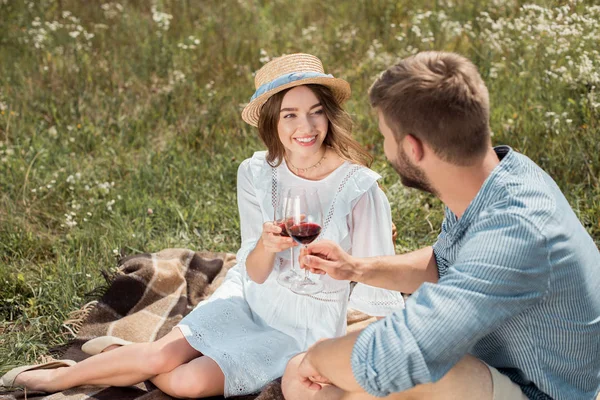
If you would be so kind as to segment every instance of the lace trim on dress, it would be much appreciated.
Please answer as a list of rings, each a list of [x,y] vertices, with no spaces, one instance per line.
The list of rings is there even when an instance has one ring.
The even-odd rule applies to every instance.
[[[342,180],[335,194],[330,207],[324,221],[321,232],[317,240],[321,238],[327,229],[334,215],[335,207],[338,197],[352,177],[354,175],[364,167],[356,165],[350,169]],[[340,302],[340,294],[346,292],[346,287],[332,291],[324,291],[315,295],[308,295],[308,297],[325,302]],[[272,172],[271,177],[271,197],[273,208],[277,207],[277,203],[280,189],[279,185],[278,172],[277,168],[271,167]],[[281,269],[284,260],[279,256],[279,268]]]
[[[307,295],[308,297],[324,302],[332,302],[337,303],[343,300],[342,298],[346,299],[345,298],[346,287],[340,289],[332,291],[323,291],[314,295]]]
[[[271,181],[272,185],[272,195],[271,193],[272,200],[272,204],[274,212],[274,214],[277,206],[277,205],[279,194],[278,176],[278,172],[277,168],[271,167],[272,173],[272,177]]]
[[[339,195],[343,190],[346,186],[352,176],[364,167],[358,165],[354,165],[346,175],[340,184],[335,194],[330,207],[327,215],[324,220],[324,225],[322,230],[317,240],[321,238],[324,234],[331,221],[335,210],[335,206]]]
[[[354,175],[364,167],[358,165],[354,165],[347,173],[338,187],[333,199],[330,207],[326,216],[325,215],[323,226],[320,234],[317,240],[322,238],[330,223],[334,213],[335,209],[336,202],[340,193],[341,193],[346,186],[350,179]],[[271,167],[272,171],[271,190],[272,203],[274,210],[277,205],[277,203],[279,192],[279,184],[277,168]]]

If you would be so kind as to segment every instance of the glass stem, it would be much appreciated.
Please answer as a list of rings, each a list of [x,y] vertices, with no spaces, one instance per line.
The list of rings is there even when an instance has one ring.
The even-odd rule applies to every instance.
[[[290,247],[290,253],[291,257],[290,262],[291,260],[291,270],[293,273],[297,273],[295,260],[294,257],[294,247]]]
[[[308,281],[309,279],[309,273],[308,269],[304,269],[304,277],[305,281]],[[305,250],[305,254],[308,254],[307,246],[304,247]]]

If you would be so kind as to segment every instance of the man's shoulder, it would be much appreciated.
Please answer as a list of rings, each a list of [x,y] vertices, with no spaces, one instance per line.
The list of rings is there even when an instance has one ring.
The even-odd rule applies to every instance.
[[[514,221],[526,221],[541,231],[553,219],[556,212],[558,196],[562,196],[562,194],[552,179],[538,166],[531,160],[522,154],[514,153],[515,160],[498,181],[494,190],[494,198],[482,212],[479,218],[505,219],[509,218]]]

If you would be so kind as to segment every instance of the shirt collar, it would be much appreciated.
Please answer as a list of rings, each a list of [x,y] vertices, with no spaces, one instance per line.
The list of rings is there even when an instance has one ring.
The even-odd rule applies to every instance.
[[[452,235],[458,234],[465,230],[478,215],[491,203],[497,199],[497,188],[500,182],[508,175],[515,165],[516,157],[514,150],[510,146],[502,145],[493,148],[500,162],[492,171],[486,179],[477,194],[471,202],[460,219],[457,219],[456,215],[446,206],[446,218],[450,218],[454,226],[449,233]]]

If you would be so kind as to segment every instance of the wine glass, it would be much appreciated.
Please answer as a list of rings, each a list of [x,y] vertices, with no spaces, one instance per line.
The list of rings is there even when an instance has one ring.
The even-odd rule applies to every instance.
[[[284,215],[286,228],[289,235],[298,243],[306,247],[318,237],[321,231],[322,221],[323,215],[320,200],[316,190],[296,187],[288,189]],[[321,292],[323,288],[323,283],[319,280],[313,280],[309,278],[308,270],[305,269],[304,278],[299,281],[293,282],[290,288],[294,293],[309,295]]]
[[[289,237],[289,236],[285,222],[285,208],[286,204],[289,199],[287,196],[288,190],[283,190],[274,211],[274,223],[282,229],[280,236]],[[294,247],[290,247],[290,255],[291,269],[281,273],[277,277],[277,282],[281,285],[287,288],[290,288],[293,282],[302,280],[302,276],[298,271],[295,265],[294,252]]]

